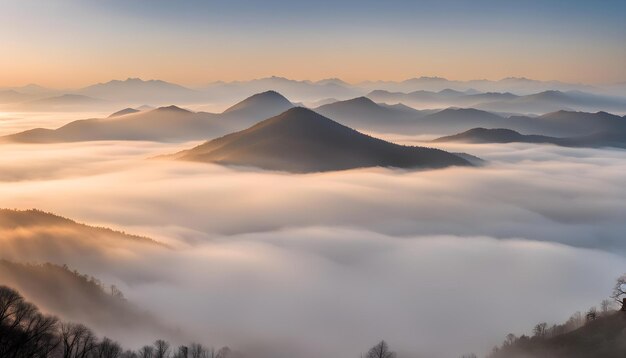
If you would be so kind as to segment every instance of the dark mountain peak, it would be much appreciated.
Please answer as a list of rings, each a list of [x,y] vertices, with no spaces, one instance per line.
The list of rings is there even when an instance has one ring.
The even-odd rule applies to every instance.
[[[503,143],[523,141],[525,136],[513,130],[504,128],[486,129],[488,128],[477,127],[458,134],[442,137],[434,140],[434,142],[458,142],[481,143]]]
[[[140,112],[139,110],[132,108],[126,108],[109,115],[108,118],[118,117],[128,114],[130,114]]]
[[[169,106],[159,107],[151,111],[151,112],[156,113],[194,113],[186,109],[184,109],[175,105],[171,105]]]
[[[286,98],[279,93],[273,90],[269,90],[264,92],[255,94],[232,106],[225,110],[223,113],[227,113],[241,110],[253,106],[262,106],[266,105],[291,107],[292,103]]]
[[[369,98],[364,96],[360,96],[349,100],[341,101],[340,100],[341,103],[350,104],[354,104],[370,106],[378,106],[374,101]]]
[[[260,122],[249,129],[266,127],[272,125],[286,124],[299,126],[322,125],[332,123],[339,125],[339,124],[325,117],[310,109],[303,107],[293,107],[278,115]]]

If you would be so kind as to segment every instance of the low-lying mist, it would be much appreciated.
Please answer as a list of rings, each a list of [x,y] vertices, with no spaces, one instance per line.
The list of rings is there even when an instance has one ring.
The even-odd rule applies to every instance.
[[[104,247],[101,242],[81,242],[79,253],[75,239],[53,245],[22,246],[11,234],[0,240],[0,258],[65,264],[119,286],[129,299],[169,322],[173,322],[190,338],[217,345],[228,344],[256,357],[356,356],[384,337],[399,353],[420,353],[430,357],[455,357],[468,352],[484,353],[510,332],[522,333],[539,321],[564,321],[570,314],[596,304],[609,293],[613,280],[626,268],[626,221],[626,158],[623,151],[563,148],[537,145],[448,145],[441,149],[470,152],[489,161],[485,167],[419,171],[404,171],[378,168],[319,174],[293,175],[211,165],[145,159],[191,146],[148,143],[99,142],[55,145],[3,145],[4,156],[0,159],[0,195],[3,207],[25,209],[35,207],[91,224],[101,225],[151,237],[172,245],[172,250],[128,250]],[[132,346],[147,342],[128,342],[111,332],[103,332]],[[90,250],[101,255],[84,255]]]

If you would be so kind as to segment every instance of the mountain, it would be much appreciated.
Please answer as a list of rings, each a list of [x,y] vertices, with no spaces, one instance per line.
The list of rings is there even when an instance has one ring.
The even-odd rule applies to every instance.
[[[205,139],[244,129],[257,122],[280,113],[293,106],[286,98],[274,91],[268,91],[250,97],[227,109],[224,113],[218,114],[203,112],[194,112],[175,106],[160,107],[156,109],[121,115],[112,115],[107,118],[96,118],[73,121],[57,129],[50,129],[38,128],[0,138],[1,141],[34,143],[46,143],[103,140],[141,140],[166,142],[171,141],[181,141]]]
[[[100,109],[109,105],[109,103],[105,100],[78,94],[64,94],[59,96],[49,97],[23,102],[19,104],[19,108],[23,110],[61,111],[93,110]]]
[[[415,119],[424,115],[418,111],[406,106],[380,105],[365,97],[359,97],[353,99],[331,103],[313,109],[322,115],[333,119],[347,126],[361,130],[383,132],[402,132],[409,128],[415,124]]]
[[[448,108],[443,110],[428,114],[418,119],[415,128],[419,133],[426,133],[431,134],[438,133],[443,134],[462,131],[476,127],[500,127],[506,119],[493,113],[469,108]]]
[[[150,111],[134,113],[110,118],[96,118],[73,121],[55,130],[38,128],[3,137],[3,141],[34,143],[46,143],[103,140],[138,140],[161,141],[176,141],[205,138],[214,134],[221,134],[220,124],[216,119],[216,115],[202,112],[196,113],[174,106],[156,108]]]
[[[128,114],[130,114],[139,112],[141,111],[136,109],[130,108],[126,108],[109,115],[108,118],[118,117]]]
[[[555,143],[559,138],[537,135],[523,135],[518,132],[509,129],[499,128],[494,129],[474,128],[467,131],[454,135],[442,137],[434,140],[433,142],[454,142],[477,143],[509,143],[513,142],[536,143]]]
[[[586,112],[578,112],[561,110],[549,113],[537,117],[519,116],[508,117],[504,123],[496,127],[504,127],[522,132],[540,134],[561,137],[566,137],[585,136],[601,132],[623,132],[626,128],[626,120],[622,117],[605,112],[590,113]],[[480,125],[483,127],[493,127],[495,126]]]
[[[281,77],[272,76],[266,78],[256,79],[248,81],[238,81],[226,83],[222,82],[213,83],[201,89],[205,93],[211,98],[215,100],[230,101],[235,98],[239,98],[249,96],[255,93],[271,90],[277,91],[297,101],[306,102],[316,101],[325,98],[331,97],[341,99],[345,99],[364,94],[366,92],[337,79],[329,79],[316,82],[308,81],[301,81],[293,80]]]
[[[263,121],[245,130],[224,136],[188,150],[177,153],[168,157],[173,159],[232,165],[257,167],[265,169],[301,173],[340,170],[375,166],[409,168],[439,168],[454,165],[470,165],[470,163],[456,155],[436,149],[398,145],[365,135],[325,117],[311,110],[300,107],[296,107],[276,116]]]
[[[137,78],[129,78],[125,80],[114,80],[104,83],[100,83],[77,90],[77,94],[105,99],[111,101],[133,104],[147,103],[160,104],[176,102],[181,103],[189,103],[206,98],[202,93],[179,85],[159,80],[144,80]]]
[[[130,234],[101,227],[90,226],[50,213],[38,210],[22,210],[0,209],[0,231],[3,235],[5,243],[14,240],[21,240],[21,243],[26,246],[26,241],[34,240],[33,243],[40,240],[42,246],[45,246],[45,241],[60,240],[72,241],[73,236],[82,240],[92,240],[101,244],[106,243],[113,245],[121,243],[127,244],[132,243],[143,245],[152,245],[163,246],[157,242],[145,237]],[[37,239],[35,236],[41,236]]]
[[[486,101],[480,104],[476,105],[476,108],[493,111],[542,114],[562,110],[601,111],[626,112],[626,98],[614,97],[609,96],[592,94],[579,91],[573,91],[563,92],[555,90],[550,90],[539,93],[511,98],[506,98],[493,101]]]
[[[294,106],[289,100],[276,91],[267,91],[255,94],[230,107],[223,112],[221,117],[230,122],[236,122],[243,129],[263,119],[274,116],[281,113]]]
[[[532,94],[520,96],[507,92],[470,93],[457,91],[450,89],[445,89],[438,92],[420,90],[408,93],[377,90],[370,92],[367,96],[375,101],[388,103],[401,102],[417,108],[451,107],[470,107],[495,112],[523,113],[542,114],[562,110],[575,110],[594,111],[603,110],[619,112],[626,112],[626,98],[594,94],[577,91],[569,91],[565,92],[550,90]]]
[[[7,90],[0,90],[0,104],[13,103],[27,101],[27,100],[31,100],[34,96],[26,94],[10,89]]]
[[[454,142],[477,143],[510,143],[514,142],[527,143],[540,143],[571,147],[611,147],[626,148],[626,130],[621,131],[600,132],[589,135],[576,137],[566,137],[562,138],[539,135],[524,135],[509,129],[498,128],[494,129],[476,128],[454,135],[442,137],[434,140],[433,142]]]
[[[441,91],[449,88],[458,91],[476,90],[482,92],[511,92],[518,95],[525,95],[548,90],[558,90],[562,91],[581,90],[588,92],[601,93],[606,90],[602,88],[576,83],[567,83],[556,81],[541,81],[524,78],[520,78],[510,77],[495,81],[481,79],[477,80],[461,81],[450,80],[439,77],[419,77],[398,82],[390,81],[368,81],[357,84],[356,86],[368,90],[384,90],[394,92],[402,92],[406,93],[421,90],[435,92]],[[626,94],[622,91],[622,95]]]

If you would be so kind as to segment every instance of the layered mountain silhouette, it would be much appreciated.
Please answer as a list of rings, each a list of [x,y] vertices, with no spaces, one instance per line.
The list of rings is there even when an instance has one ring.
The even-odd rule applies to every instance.
[[[440,137],[432,142],[454,142],[477,143],[511,143],[515,142],[526,143],[536,143],[551,144],[570,147],[613,147],[626,148],[626,131],[600,132],[585,136],[560,138],[540,135],[524,135],[509,129],[498,128],[494,129],[476,128],[455,135]]]
[[[445,89],[438,92],[420,90],[408,93],[396,92],[391,92],[383,90],[375,90],[366,95],[375,101],[388,103],[401,102],[419,108],[454,107],[470,107],[494,112],[543,114],[560,110],[575,110],[592,111],[605,110],[619,112],[626,112],[626,98],[593,94],[580,91],[564,91],[550,90],[532,94],[519,96],[508,92],[498,92],[476,93],[469,91],[462,92],[450,89]]]
[[[265,169],[301,173],[340,170],[355,168],[380,166],[385,167],[412,168],[440,168],[455,165],[466,166],[471,164],[466,160],[456,155],[436,149],[398,145],[365,135],[321,115],[311,110],[300,107],[296,107],[244,130],[207,142],[194,148],[171,155],[169,158],[174,159],[231,165],[257,167]]]
[[[204,139],[219,136],[234,131],[240,130],[269,117],[279,114],[293,106],[286,98],[274,91],[269,91],[249,97],[220,114],[201,112],[194,112],[175,106],[161,107],[153,110],[130,113],[134,110],[125,109],[106,118],[95,118],[75,121],[56,129],[50,129],[38,128],[0,138],[5,141],[33,143],[73,142],[78,141],[111,140],[182,141]]]

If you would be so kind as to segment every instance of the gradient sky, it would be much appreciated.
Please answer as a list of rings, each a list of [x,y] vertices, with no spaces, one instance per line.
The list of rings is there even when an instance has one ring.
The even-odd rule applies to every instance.
[[[626,2],[622,0],[592,1],[437,1],[363,0],[329,1],[231,0],[227,1],[173,0],[0,0],[0,41],[3,50],[0,59],[0,85],[20,85],[33,82],[55,87],[73,87],[129,77],[157,78],[189,85],[200,85],[216,80],[241,80],[276,75],[299,79],[315,79],[339,77],[351,82],[366,80],[399,80],[417,76],[439,76],[462,80],[482,78],[495,79],[511,76],[522,76],[545,80],[553,79],[572,82],[609,83],[626,81]]]

